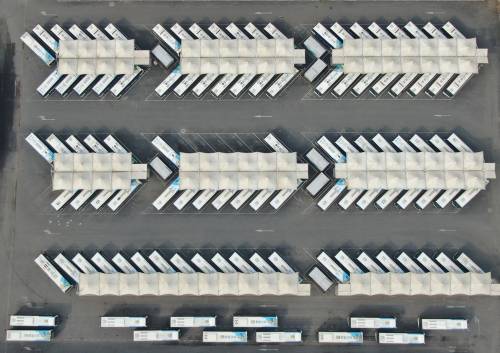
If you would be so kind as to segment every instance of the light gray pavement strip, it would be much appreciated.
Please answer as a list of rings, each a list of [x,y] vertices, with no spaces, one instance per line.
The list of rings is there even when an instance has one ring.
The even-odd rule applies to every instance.
[[[316,345],[315,330],[321,327],[344,329],[349,313],[395,314],[401,317],[402,329],[416,330],[416,317],[423,313],[464,316],[471,320],[472,328],[467,334],[431,334],[426,346],[411,351],[498,353],[500,346],[496,321],[500,314],[498,298],[405,298],[401,297],[339,298],[314,292],[311,298],[142,298],[81,298],[60,293],[33,264],[33,258],[42,251],[83,251],[87,256],[97,249],[104,249],[106,255],[118,250],[128,253],[141,248],[160,248],[169,253],[178,247],[187,253],[193,248],[279,248],[290,262],[305,272],[314,262],[308,255],[322,248],[415,249],[465,249],[482,267],[492,270],[495,278],[500,279],[499,209],[500,185],[495,181],[466,209],[459,213],[441,212],[358,212],[320,211],[315,207],[307,208],[310,198],[301,193],[276,215],[148,214],[145,210],[163,188],[157,179],[149,181],[117,215],[102,212],[96,215],[85,212],[54,214],[40,208],[43,197],[48,198],[49,168],[22,139],[30,132],[68,134],[113,133],[143,161],[156,153],[144,135],[176,132],[201,133],[260,133],[272,130],[291,147],[304,150],[307,138],[323,132],[390,131],[414,132],[455,131],[476,149],[485,151],[487,160],[500,161],[500,146],[498,124],[498,53],[494,48],[499,39],[497,17],[486,3],[452,2],[407,2],[402,6],[393,2],[330,2],[256,3],[199,3],[116,2],[71,4],[46,0],[20,2],[9,0],[3,6],[11,38],[17,43],[15,60],[20,98],[14,123],[19,141],[18,154],[2,170],[17,175],[17,180],[2,180],[2,237],[10,246],[2,244],[1,262],[4,266],[2,294],[7,293],[0,312],[0,328],[5,329],[7,315],[20,311],[28,312],[59,313],[64,321],[53,345],[4,345],[4,352],[17,352],[23,349],[57,352],[120,351],[133,352],[146,347],[148,351],[221,351],[219,346],[200,347],[194,344],[201,332],[193,329],[184,333],[189,345],[131,345],[131,330],[98,330],[98,316],[105,314],[150,314],[154,328],[166,327],[167,317],[174,313],[215,313],[222,317],[222,327],[229,328],[229,320],[233,313],[278,313],[284,328],[303,328],[308,352],[330,352],[334,347]],[[310,87],[301,78],[278,100],[200,101],[185,100],[146,101],[160,77],[150,72],[118,103],[107,97],[99,102],[89,96],[86,101],[42,101],[34,94],[35,87],[49,72],[29,50],[20,51],[19,35],[37,24],[80,24],[113,22],[142,47],[151,47],[155,40],[150,30],[156,23],[197,21],[205,25],[214,21],[263,24],[272,20],[288,35],[297,27],[306,28],[317,21],[351,23],[403,21],[411,19],[419,25],[431,20],[441,24],[450,19],[468,35],[477,34],[480,46],[490,48],[490,62],[465,88],[456,100],[411,101],[407,100],[328,100],[314,101],[301,99]],[[366,346],[341,348],[347,352],[382,352],[370,337]],[[231,351],[252,352],[260,348],[252,347],[230,347]],[[290,352],[304,351],[304,347],[287,347]],[[16,190],[16,194],[5,194],[3,190]],[[9,208],[15,196],[15,209]],[[407,350],[395,347],[394,352]],[[279,346],[264,349],[284,349]]]

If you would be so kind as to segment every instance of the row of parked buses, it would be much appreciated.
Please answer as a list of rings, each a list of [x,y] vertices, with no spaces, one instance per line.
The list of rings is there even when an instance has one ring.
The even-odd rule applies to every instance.
[[[228,92],[232,97],[237,98],[247,91],[251,96],[256,97],[264,92],[271,98],[277,97],[296,77],[299,71],[289,74],[245,74],[241,75],[231,74],[218,75],[214,74],[200,75],[194,74],[182,75],[180,67],[176,66],[162,82],[156,87],[155,91],[158,96],[162,97],[172,92],[178,97],[182,97],[191,91],[195,97],[199,98],[210,92],[215,98],[219,98]],[[180,41],[188,39],[263,39],[272,38],[283,39],[287,37],[274,25],[269,22],[262,30],[250,22],[242,29],[232,22],[224,28],[213,22],[207,29],[203,29],[199,24],[194,23],[186,31],[180,24],[176,23],[167,30],[163,25],[158,24],[153,28],[153,32],[167,48],[178,56],[180,52]]]
[[[123,95],[145,72],[143,68],[136,66],[132,74],[124,75],[95,75],[91,74],[81,75],[60,75],[56,68],[49,75],[37,88],[37,92],[44,97],[56,92],[60,95],[64,97],[68,96],[73,93],[81,97],[91,92],[98,96],[102,96],[110,92],[116,97]],[[57,24],[51,27],[50,32],[46,30],[40,25],[35,26],[32,31],[39,41],[30,33],[26,32],[21,36],[21,40],[39,57],[43,60],[46,65],[50,66],[56,61],[60,40],[106,40],[117,39],[124,40],[128,38],[113,24],[111,23],[105,27],[103,32],[96,24],[91,24],[84,30],[75,24],[70,27],[66,30]]]
[[[441,92],[447,97],[452,98],[460,91],[473,74],[435,74],[431,73],[421,74],[414,73],[400,74],[395,73],[381,74],[376,73],[366,74],[350,73],[344,75],[341,65],[337,65],[325,75],[322,75],[328,66],[325,62],[331,58],[327,55],[332,48],[341,48],[343,40],[355,38],[377,38],[381,39],[392,38],[414,38],[418,39],[437,38],[466,38],[452,23],[448,22],[439,29],[429,21],[421,30],[411,21],[402,27],[392,22],[384,29],[375,22],[371,24],[365,29],[359,23],[355,23],[347,29],[336,22],[329,29],[319,22],[313,29],[313,36],[308,37],[304,43],[305,47],[316,59],[306,72],[305,77],[311,82],[319,81],[315,88],[315,93],[321,97],[330,91],[335,97],[340,98],[350,91],[354,97],[359,97],[368,90],[373,96],[379,96],[385,92],[395,98],[406,92],[410,97],[415,97],[424,91],[431,98],[438,96]]]
[[[363,135],[358,136],[352,143],[344,136],[340,136],[333,143],[324,135],[316,141],[319,151],[313,148],[305,155],[311,165],[317,172],[316,176],[307,184],[306,189],[312,197],[320,196],[317,206],[324,212],[338,200],[338,205],[342,210],[346,210],[354,204],[359,210],[365,210],[372,202],[376,209],[384,210],[392,204],[399,209],[406,209],[413,203],[418,210],[423,210],[432,203],[437,209],[442,209],[451,204],[457,208],[463,208],[480,193],[481,189],[474,189],[463,191],[459,189],[450,189],[446,190],[434,189],[423,190],[419,189],[403,190],[399,189],[383,190],[369,190],[353,189],[346,191],[347,187],[344,179],[337,179],[331,187],[332,180],[325,172],[331,163],[345,163],[346,153],[374,152],[473,152],[472,148],[454,133],[444,139],[436,133],[427,143],[419,134],[414,134],[408,141],[398,134],[390,143],[380,134],[376,134],[370,141]]]
[[[383,250],[378,252],[374,259],[365,251],[361,251],[353,260],[344,250],[338,250],[333,259],[327,252],[322,251],[316,258],[322,268],[326,269],[327,274],[316,265],[309,271],[308,275],[318,286],[322,291],[326,292],[333,286],[335,282],[342,283],[349,282],[351,274],[374,273],[404,273],[408,272],[413,273],[444,273],[448,272],[453,273],[463,273],[467,272],[476,273],[485,273],[469,256],[462,252],[451,258],[443,252],[436,253],[435,256],[430,256],[423,251],[418,252],[415,256],[411,256],[405,251],[400,252],[394,259]]]

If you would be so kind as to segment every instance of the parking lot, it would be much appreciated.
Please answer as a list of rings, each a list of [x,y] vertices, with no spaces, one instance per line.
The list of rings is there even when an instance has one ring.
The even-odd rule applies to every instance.
[[[323,213],[302,189],[279,212],[154,212],[150,204],[165,187],[154,175],[119,212],[55,212],[50,209],[50,174],[48,166],[23,140],[29,133],[85,136],[90,133],[102,136],[112,133],[142,161],[148,161],[157,153],[150,142],[152,136],[174,134],[195,140],[213,134],[263,136],[270,131],[299,153],[305,153],[312,140],[325,133],[333,135],[384,132],[388,134],[423,134],[456,132],[475,150],[484,151],[486,160],[500,162],[500,146],[498,124],[498,18],[486,2],[405,2],[403,6],[394,2],[358,3],[266,3],[178,3],[142,2],[63,3],[44,0],[23,4],[11,0],[5,7],[8,36],[17,44],[13,70],[16,74],[13,120],[6,128],[14,132],[17,142],[10,143],[2,157],[1,209],[0,218],[4,248],[0,260],[4,270],[0,276],[2,304],[0,328],[7,329],[7,316],[18,312],[60,314],[62,321],[54,341],[48,345],[4,344],[4,352],[17,352],[24,349],[55,352],[122,351],[220,351],[220,346],[200,345],[201,330],[183,331],[181,343],[173,345],[132,344],[130,330],[106,330],[98,328],[98,317],[104,315],[149,315],[153,329],[164,328],[170,315],[217,315],[222,328],[230,329],[232,314],[277,314],[284,329],[302,329],[305,343],[297,346],[258,346],[254,343],[229,349],[236,351],[277,350],[327,352],[338,347],[317,344],[317,329],[347,330],[347,318],[352,314],[397,316],[405,332],[418,331],[417,318],[426,314],[469,318],[470,330],[465,333],[432,333],[425,346],[413,348],[411,352],[498,352],[500,347],[496,322],[500,314],[498,299],[494,297],[335,297],[332,292],[323,295],[315,286],[311,297],[83,297],[62,294],[32,262],[42,252],[93,253],[98,250],[110,255],[118,250],[130,254],[141,249],[158,249],[170,254],[179,251],[189,255],[199,250],[211,254],[217,249],[243,251],[278,249],[303,275],[315,262],[315,257],[321,249],[363,249],[373,253],[382,248],[389,251],[426,249],[430,252],[445,250],[451,255],[462,249],[496,279],[500,279],[499,243],[500,187],[495,179],[463,210],[371,210],[364,212],[354,209],[343,212],[335,207]],[[156,23],[246,23],[250,21],[261,25],[271,21],[288,35],[299,29],[309,28],[317,22],[334,23],[404,22],[411,19],[417,24],[452,21],[468,35],[477,36],[480,47],[490,48],[489,61],[455,99],[316,99],[311,93],[311,86],[301,77],[277,99],[157,99],[152,93],[162,77],[157,68],[152,69],[118,101],[109,97],[78,99],[43,99],[36,95],[35,88],[50,72],[29,50],[22,50],[20,35],[37,24],[116,24],[143,48],[151,48],[156,41],[150,30]],[[375,342],[373,333],[367,333],[364,346],[341,347],[342,351],[381,352],[387,350]],[[396,346],[391,350],[405,352],[407,348]],[[4,104],[12,99],[6,92]]]

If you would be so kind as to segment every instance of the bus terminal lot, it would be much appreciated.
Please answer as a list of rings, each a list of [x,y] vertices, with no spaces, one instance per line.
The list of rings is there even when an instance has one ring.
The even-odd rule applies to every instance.
[[[131,332],[120,330],[105,331],[98,327],[98,317],[104,315],[150,315],[153,329],[166,328],[170,315],[219,315],[222,328],[230,329],[232,314],[277,314],[284,329],[303,329],[304,345],[285,347],[292,352],[324,352],[340,348],[317,345],[317,329],[347,329],[346,319],[350,314],[397,315],[404,330],[417,331],[416,320],[421,314],[466,316],[472,329],[465,333],[431,333],[426,346],[409,351],[448,352],[496,352],[500,350],[496,324],[500,311],[497,297],[463,297],[363,297],[341,298],[321,294],[316,287],[309,298],[241,297],[237,298],[151,297],[82,297],[61,294],[32,262],[43,251],[133,251],[140,249],[218,249],[271,248],[282,249],[288,261],[303,274],[310,269],[320,249],[354,248],[399,250],[436,249],[453,251],[463,249],[496,279],[500,281],[499,243],[500,187],[495,180],[465,209],[458,212],[398,212],[393,209],[382,212],[342,212],[331,209],[327,214],[303,204],[311,198],[296,198],[276,214],[153,214],[146,209],[162,189],[157,179],[149,181],[119,213],[88,214],[84,212],[48,213],[38,207],[43,204],[38,198],[49,193],[49,173],[44,161],[23,141],[29,132],[44,134],[114,134],[140,158],[145,160],[152,156],[153,148],[144,136],[173,133],[264,133],[274,131],[284,143],[302,149],[309,137],[328,132],[456,132],[477,150],[484,150],[488,160],[500,162],[500,146],[498,127],[498,54],[494,49],[498,40],[497,19],[486,3],[447,3],[406,2],[401,6],[394,2],[360,3],[292,3],[284,8],[282,2],[265,4],[233,3],[157,3],[138,2],[77,4],[42,0],[24,5],[13,1],[6,5],[10,35],[17,40],[20,34],[39,23],[116,23],[143,47],[151,47],[155,40],[150,31],[156,23],[172,22],[209,24],[214,21],[263,24],[272,21],[289,35],[293,28],[309,27],[318,22],[364,23],[412,20],[416,23],[453,21],[469,35],[477,35],[481,47],[491,48],[489,61],[454,100],[364,100],[302,99],[310,87],[301,77],[278,100],[147,100],[160,78],[149,72],[118,102],[107,100],[43,100],[36,96],[35,87],[50,71],[19,45],[15,61],[17,80],[16,110],[12,126],[17,136],[17,147],[4,157],[1,190],[3,250],[0,262],[5,270],[1,273],[2,321],[0,328],[5,329],[7,315],[21,311],[59,314],[63,319],[54,342],[47,345],[31,345],[32,349],[55,352],[119,351],[221,351],[219,346],[200,346],[201,330],[184,331],[183,343],[175,346],[131,343]],[[362,347],[340,347],[344,351],[379,352],[381,348],[368,333]],[[252,352],[260,347],[249,345],[229,348],[235,351]],[[19,352],[23,346],[8,343],[5,352]],[[406,347],[391,347],[396,352],[408,351]]]

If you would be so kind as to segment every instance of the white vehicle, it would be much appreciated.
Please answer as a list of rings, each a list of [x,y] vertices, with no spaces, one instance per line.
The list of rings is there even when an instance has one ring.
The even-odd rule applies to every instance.
[[[98,271],[81,253],[77,253],[72,259],[72,261],[83,273],[88,274],[94,273],[98,273]]]
[[[307,185],[306,189],[313,197],[315,196],[329,183],[330,179],[322,172],[321,172]]]
[[[318,58],[309,68],[305,71],[304,76],[305,79],[312,83],[314,81],[318,78],[327,67],[327,65],[323,60]]]
[[[473,75],[472,73],[463,73],[465,74],[460,74],[447,86],[443,92],[443,94],[449,98],[453,98],[464,86]]]
[[[71,153],[70,149],[58,138],[53,134],[51,134],[46,140],[47,143],[58,153]]]
[[[298,332],[256,332],[256,342],[259,343],[298,343],[302,342],[302,332],[300,331]]]
[[[47,342],[51,341],[52,335],[52,330],[6,330],[6,341],[20,341],[43,342]]]
[[[402,197],[398,199],[397,203],[396,201],[396,206],[402,209],[406,209],[422,192],[424,190],[420,189],[411,189],[406,191]]]
[[[452,73],[442,73],[444,74],[440,74],[438,78],[433,82],[425,92],[428,96],[432,98],[438,95],[447,85],[453,77],[455,75]]]
[[[329,163],[316,149],[312,148],[306,155],[306,158],[321,172],[322,172],[328,167]]]
[[[481,190],[479,189],[468,189],[470,190],[466,190],[452,202],[452,205],[457,208],[462,208],[466,206],[472,199],[478,195]]]
[[[257,190],[242,190],[230,203],[233,208],[237,210],[241,208],[250,198],[255,192]]]
[[[347,140],[344,136],[340,136],[335,142],[335,144],[341,148],[345,153],[357,153],[359,152],[353,144]]]
[[[84,95],[96,79],[98,75],[87,74],[73,87],[73,91],[78,94],[76,95],[82,96]]]
[[[254,253],[250,258],[250,262],[255,265],[260,272],[265,273],[275,273],[276,271],[266,262],[262,256],[257,253]]]
[[[54,56],[51,54],[40,44],[27,32],[25,32],[20,38],[24,44],[28,46],[47,66],[50,66],[55,60]]]
[[[264,189],[259,192],[249,204],[251,208],[255,211],[258,211],[266,202],[270,197],[274,194],[275,190],[270,190]]]
[[[73,39],[60,25],[56,24],[49,30],[60,40],[67,40],[65,41],[73,40]]]
[[[51,93],[51,92],[62,77],[63,76],[59,74],[57,69],[55,69],[37,88],[37,92],[43,97],[45,97]]]
[[[338,65],[335,65],[333,70],[328,73],[325,77],[315,88],[315,93],[319,95],[319,96],[323,95],[342,77],[344,73],[343,72],[342,66]]]
[[[335,258],[350,274],[355,273],[361,274],[365,272],[343,251],[341,249],[335,256]]]
[[[173,62],[174,62],[174,58],[160,45],[158,44],[152,49],[151,53],[158,61],[163,67],[164,69],[168,69]]]
[[[363,196],[356,202],[356,205],[359,209],[364,210],[373,202],[382,191],[381,189],[374,189],[370,190],[367,190]]]
[[[100,320],[101,324],[100,325],[101,328],[143,328],[147,327],[147,316],[145,317],[101,317]]]
[[[69,28],[69,31],[76,39],[81,40],[91,40],[91,38],[80,28],[75,24]]]
[[[454,133],[447,138],[447,140],[448,142],[459,151],[462,152],[473,152],[473,150],[461,139]]]
[[[350,189],[345,195],[339,202],[339,206],[343,209],[346,210],[362,195],[365,190],[357,189]]]
[[[279,152],[285,153],[290,151],[271,133],[269,133],[264,139],[264,140],[274,151]]]
[[[78,79],[80,75],[65,75],[65,76],[55,88],[55,89],[61,96],[65,96],[70,93],[70,89],[73,85]]]
[[[451,22],[447,22],[442,28],[446,33],[450,35],[450,37],[455,38],[460,38],[464,39],[465,37]]]
[[[381,251],[377,254],[376,258],[389,272],[394,273],[404,273],[404,271],[388,254],[383,251]]]
[[[391,152],[395,153],[396,151],[392,145],[380,134],[379,133],[371,139],[383,152]]]
[[[107,260],[98,252],[96,252],[96,253],[91,259],[103,273],[111,274],[112,273],[118,273],[118,272],[112,264]]]
[[[393,97],[397,97],[414,81],[418,74],[414,73],[406,73],[393,85],[389,91],[389,94]],[[404,39],[409,39],[409,36],[405,34],[403,30],[398,27],[393,21],[386,29],[397,38]]]
[[[197,23],[193,23],[189,28],[189,31],[194,34],[195,37],[201,39],[208,39],[206,40],[212,39],[205,30],[202,29]]]
[[[170,73],[155,89],[155,91],[160,97],[166,94],[167,91],[171,89],[176,82],[182,77],[180,66],[176,66]]]
[[[216,97],[220,97],[224,92],[231,84],[237,77],[237,75],[233,74],[225,74],[212,88],[211,90],[212,94]]]
[[[146,342],[144,341],[152,342],[157,342],[162,341],[160,342],[171,341],[179,341],[179,330],[134,330],[133,342]]]
[[[262,74],[252,85],[249,89],[249,93],[254,97],[257,97],[263,90],[271,81],[275,75],[270,73],[266,73],[268,74]]]
[[[127,39],[123,33],[115,26],[111,23],[105,27],[105,30],[112,38],[120,40],[125,40]]]
[[[411,21],[404,26],[404,27],[414,38],[421,39],[428,39],[428,37]]]
[[[342,42],[329,30],[323,25],[319,23],[314,26],[313,31],[316,34],[327,44],[332,48],[336,49],[342,47]]]
[[[292,196],[295,191],[296,190],[290,189],[283,189],[278,192],[274,198],[270,201],[270,205],[276,210],[277,210]]]
[[[317,204],[323,211],[326,211],[331,205],[340,195],[346,188],[346,184],[345,179],[339,179],[333,187],[321,198]]]
[[[318,343],[327,343],[348,344],[363,344],[363,332],[331,332],[319,331],[318,334]]]
[[[408,142],[399,135],[394,139],[393,138],[392,143],[400,150],[404,152],[417,152]]]
[[[466,254],[462,252],[456,259],[462,266],[470,272],[475,273],[484,273],[484,270],[483,270],[471,259]]]
[[[56,320],[58,316],[40,316],[18,315],[10,315],[10,326],[17,327],[56,327]]]
[[[195,197],[198,192],[198,190],[186,190],[182,192],[182,194],[174,201],[174,206],[180,211],[186,207],[189,202]]]
[[[115,190],[100,190],[91,202],[92,207],[96,210],[97,210],[103,205],[112,197],[115,192]]]
[[[443,269],[426,254],[422,251],[416,258],[419,263],[426,269],[430,272],[433,273],[444,273]]]
[[[220,210],[237,192],[237,190],[231,190],[227,189],[229,190],[224,190],[212,201],[212,205],[216,210]]]
[[[45,256],[41,254],[34,261],[45,273],[58,287],[64,293],[70,290],[72,286],[69,281],[65,278]]]
[[[93,37],[98,40],[109,40],[109,37],[96,26],[95,24],[91,23],[87,28],[87,30],[90,34]]]
[[[161,24],[157,24],[153,29],[153,33],[156,35],[166,44],[177,54],[179,54],[181,46],[180,42],[173,37]]]
[[[450,259],[447,255],[442,252],[436,257],[436,259],[448,272],[453,273],[464,273],[459,266]]]
[[[327,291],[333,286],[334,282],[327,277],[318,267],[314,266],[312,270],[308,273],[308,276],[320,287],[323,292]]]
[[[350,317],[350,327],[360,329],[389,329],[396,328],[396,318],[378,318],[356,317]]]
[[[68,190],[61,192],[58,197],[52,201],[51,206],[51,207],[57,211],[58,211],[64,207],[79,191],[69,191]]]
[[[160,136],[156,136],[152,141],[152,144],[171,162],[177,167],[179,167],[180,159],[180,157],[178,153],[169,146],[167,142],[164,141]]]
[[[247,343],[247,331],[204,331],[202,339],[203,343]]]
[[[79,283],[80,270],[68,260],[65,256],[60,253],[55,257],[54,261],[57,265],[77,283]]]
[[[351,92],[355,97],[359,97],[376,81],[380,74],[378,73],[371,73],[365,75],[353,88]],[[356,34],[360,38],[373,39],[373,36],[360,25],[356,21],[350,28],[352,32]]]
[[[89,151],[74,135],[70,135],[65,141],[76,153],[89,153]]]
[[[192,90],[193,94],[197,97],[201,97],[202,95],[208,88],[217,78],[220,75],[216,74],[206,74],[193,88]]]
[[[233,327],[238,328],[278,328],[278,316],[233,316]]]
[[[285,87],[289,85],[296,76],[299,71],[296,69],[294,69],[294,73],[289,73],[281,74],[276,81],[274,81],[270,87],[266,91],[268,95],[272,98],[276,97],[279,93],[285,89]]]
[[[410,141],[419,151],[434,152],[436,151],[418,135],[416,134],[410,138]]]
[[[216,38],[220,39],[224,39],[228,40],[231,39],[229,35],[221,28],[215,23],[212,23],[208,28],[208,29]]]
[[[425,335],[416,333],[378,333],[378,342],[381,344],[425,344]]]
[[[54,160],[54,153],[37,137],[34,133],[30,133],[25,139],[35,150],[37,153],[49,163],[52,163]]]
[[[216,316],[202,317],[203,316],[198,317],[188,316],[172,316],[170,319],[170,326],[174,328],[181,328],[204,327],[216,327]]]
[[[210,200],[217,192],[217,190],[210,190],[206,189],[208,190],[203,190],[197,198],[193,201],[193,205],[197,210],[201,210]]]
[[[161,179],[165,180],[170,176],[172,175],[172,171],[159,157],[155,157],[149,164],[154,171],[159,175]]]
[[[112,86],[110,90],[112,94],[116,97],[118,97],[122,95],[129,86],[138,79],[143,71],[143,69],[137,66],[136,66],[132,74],[126,75],[122,77]]]
[[[217,253],[212,257],[211,261],[224,273],[236,273],[237,271],[220,253]]]
[[[229,257],[229,261],[234,264],[237,269],[244,273],[256,273],[257,271],[245,260],[237,253],[233,251],[233,254]]]
[[[441,152],[454,152],[452,148],[438,135],[434,135],[430,140],[431,143]]]
[[[217,273],[218,271],[205,259],[198,253],[196,254],[195,254],[191,260],[191,262],[197,266],[201,271],[201,272],[209,274],[210,273]]]
[[[389,39],[390,37],[375,21],[368,26],[368,30],[373,34],[375,38],[378,38]]]
[[[341,283],[343,283],[348,282],[350,278],[349,274],[344,271],[330,256],[323,251],[317,256],[317,260]]]
[[[174,268],[170,265],[158,251],[154,250],[149,256],[149,258],[154,265],[163,273],[174,273],[176,272]]]
[[[267,38],[262,31],[257,28],[254,24],[250,22],[244,27],[245,31],[249,33],[252,38],[259,39],[267,39]]]
[[[432,38],[446,38],[446,37],[435,25],[430,22],[428,22],[423,28],[424,31]]]
[[[180,255],[176,253],[170,260],[170,261],[180,272],[185,273],[194,273],[196,272]]]
[[[150,263],[138,252],[137,252],[130,258],[133,262],[139,269],[142,273],[156,273],[156,271]]]
[[[468,330],[468,321],[464,319],[420,319],[420,323],[422,330]]]
[[[193,74],[189,74],[185,76],[185,77],[174,89],[173,91],[177,96],[182,97],[187,91],[195,82],[200,76],[201,75]]]
[[[455,197],[459,194],[461,190],[459,189],[447,189],[435,200],[434,205],[439,208],[444,208],[451,202],[452,202]]]
[[[425,273],[425,271],[408,255],[404,252],[402,252],[397,258],[398,261],[411,273]]]
[[[88,135],[84,140],[84,141],[90,148],[93,152],[98,153],[108,153],[108,152],[102,144],[92,135]]]
[[[369,271],[367,272],[376,273],[385,273],[385,272],[366,252],[362,252],[357,258],[357,260]]]
[[[117,253],[112,259],[113,263],[124,273],[129,274],[138,273],[138,272],[132,264],[124,257],[119,253]]]
[[[264,27],[264,31],[268,33],[272,38],[282,39],[286,39],[286,36],[277,28],[271,23],[269,23]]]
[[[312,53],[315,58],[319,58],[323,56],[327,51],[325,47],[320,43],[312,36],[309,36],[303,43],[305,48],[310,52]]]
[[[277,268],[279,272],[286,273],[295,273],[296,271],[286,262],[284,260],[277,252],[273,252],[268,258],[269,261]]]

